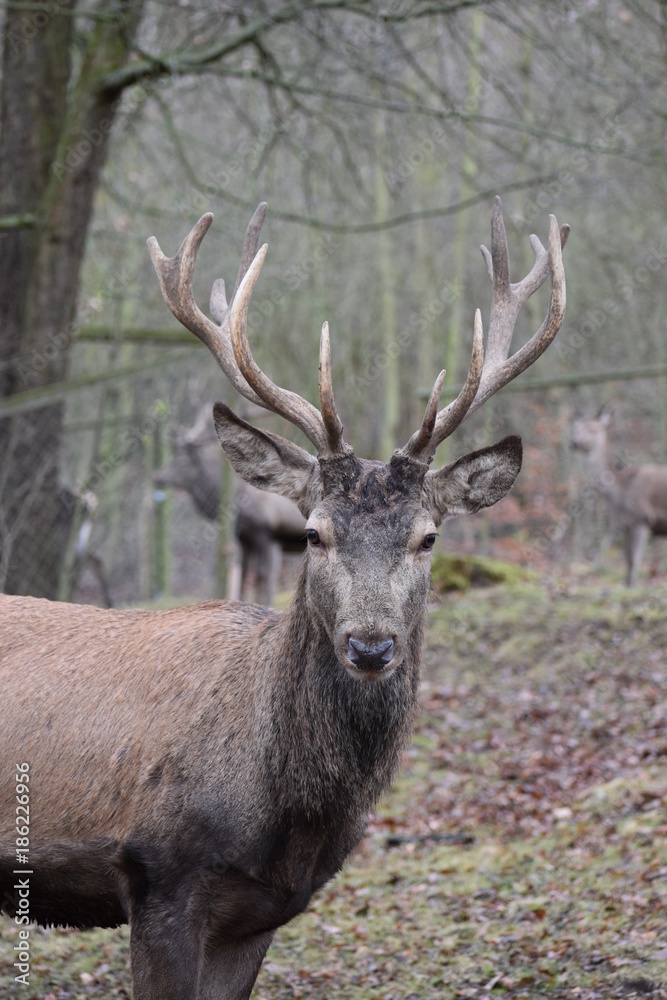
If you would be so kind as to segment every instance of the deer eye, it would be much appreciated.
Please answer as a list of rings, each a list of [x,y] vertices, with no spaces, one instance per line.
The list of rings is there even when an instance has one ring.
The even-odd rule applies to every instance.
[[[316,529],[306,529],[306,536],[309,543],[314,546],[320,545],[321,542],[319,534]]]
[[[430,550],[433,546],[437,537],[436,533],[429,533],[424,537],[421,548],[425,550]]]

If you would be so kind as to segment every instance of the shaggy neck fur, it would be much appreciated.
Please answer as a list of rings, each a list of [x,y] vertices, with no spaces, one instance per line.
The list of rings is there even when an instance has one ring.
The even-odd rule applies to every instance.
[[[307,570],[304,565],[293,602],[280,625],[288,642],[276,669],[285,682],[275,685],[272,705],[273,738],[267,749],[267,765],[271,770],[283,807],[292,809],[299,802],[304,816],[333,822],[341,815],[367,812],[390,783],[400,763],[401,756],[410,736],[416,707],[423,632],[423,614],[411,630],[405,660],[389,678],[358,682],[335,657],[332,643],[320,623],[308,611],[305,595]]]

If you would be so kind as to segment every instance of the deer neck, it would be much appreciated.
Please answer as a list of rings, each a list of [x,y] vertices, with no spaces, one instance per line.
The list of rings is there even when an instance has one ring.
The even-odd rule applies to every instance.
[[[216,483],[203,471],[202,474],[192,479],[188,487],[188,491],[196,508],[200,514],[209,520],[213,520],[217,519],[219,508],[219,491]]]
[[[366,814],[393,779],[411,732],[416,708],[424,624],[424,614],[411,631],[404,661],[389,678],[362,682],[351,677],[335,655],[333,645],[320,621],[310,612],[307,604],[304,571],[289,609],[280,616],[278,648],[272,669],[274,675],[272,717],[281,724],[273,747],[267,747],[267,766],[272,769],[284,804],[300,801],[305,812],[336,822],[337,816]]]
[[[615,496],[618,488],[618,478],[611,459],[611,450],[608,438],[605,434],[595,445],[588,454],[589,467],[594,480],[604,493],[611,497]]]

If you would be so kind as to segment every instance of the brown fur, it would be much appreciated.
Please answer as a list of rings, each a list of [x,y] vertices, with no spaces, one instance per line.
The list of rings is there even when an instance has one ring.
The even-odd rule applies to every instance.
[[[593,481],[607,499],[614,528],[619,526],[623,533],[626,565],[626,584],[632,587],[636,582],[648,537],[667,535],[667,467],[645,464],[615,469],[611,459],[608,432],[610,417],[608,412],[603,412],[596,418],[576,420],[573,426],[571,442],[573,448],[586,452]]]
[[[235,602],[212,602],[166,611],[110,611],[25,598],[0,597],[0,665],[4,695],[0,710],[1,759],[30,765],[30,915],[38,921],[90,926],[130,921],[135,1000],[247,998],[274,929],[304,909],[314,891],[332,877],[362,835],[369,811],[394,774],[409,736],[416,703],[430,560],[421,540],[447,513],[478,508],[485,488],[492,503],[510,487],[521,462],[517,439],[509,439],[436,473],[398,454],[388,466],[347,457],[318,464],[261,432],[255,433],[216,412],[219,433],[235,436],[238,454],[249,433],[254,442],[251,474],[236,455],[237,472],[261,476],[311,508],[308,525],[317,524],[328,543],[310,546],[291,607],[281,613]],[[14,772],[6,767],[1,775],[0,880],[3,909],[14,914]],[[392,636],[392,662],[358,669],[347,657],[349,635],[368,647]]]

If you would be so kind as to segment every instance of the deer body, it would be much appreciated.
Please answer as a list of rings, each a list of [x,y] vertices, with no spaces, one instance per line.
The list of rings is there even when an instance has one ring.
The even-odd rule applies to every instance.
[[[306,472],[309,489],[323,493],[308,522],[328,541],[311,546],[291,608],[281,613],[234,602],[212,602],[167,612],[109,611],[30,599],[0,598],[2,674],[18,683],[0,741],[3,760],[19,755],[30,764],[30,793],[36,814],[30,830],[31,914],[40,921],[90,926],[129,922],[142,931],[131,943],[134,974],[143,985],[140,998],[196,997],[193,963],[186,963],[180,987],[184,913],[197,913],[191,933],[192,955],[210,951],[219,943],[263,956],[274,929],[294,916],[338,869],[363,832],[368,813],[393,776],[408,738],[415,708],[431,552],[422,540],[432,534],[434,514],[423,503],[478,506],[481,500],[505,492],[521,464],[517,439],[473,458],[476,487],[464,486],[409,459],[382,465],[343,457]],[[228,963],[215,997],[247,997],[259,964],[246,964],[242,990],[227,992]],[[11,899],[14,859],[2,851],[2,899]],[[7,808],[0,843],[12,844],[13,810]],[[13,773],[4,777],[3,801],[12,801]],[[161,941],[159,951],[144,949],[144,937]],[[248,433],[231,422],[222,433]],[[359,547],[372,543],[360,564]],[[36,635],[45,646],[35,657]],[[218,407],[217,422],[230,416]]]
[[[651,535],[662,536],[667,535],[667,467],[645,464],[616,469],[612,462],[608,437],[609,413],[603,413],[596,419],[579,419],[574,423],[572,435],[572,446],[586,453],[592,478],[606,497],[614,523],[622,529],[624,537],[624,551],[626,563],[626,582],[629,587],[635,584],[647,542]]]
[[[156,930],[180,916],[171,895],[175,881],[187,883],[187,901],[205,919],[206,903],[197,894],[211,895],[210,935],[241,936],[271,930],[304,909],[313,891],[333,875],[362,833],[366,814],[393,774],[407,735],[414,707],[421,622],[412,626],[407,659],[387,683],[360,684],[337,669],[336,659],[316,623],[300,620],[299,600],[284,615],[227,602],[213,602],[167,612],[112,612],[27,599],[1,598],[3,626],[15,636],[2,664],[20,671],[26,699],[14,701],[11,728],[2,733],[3,752],[20,747],[30,764],[30,791],[34,809],[31,827],[31,915],[42,922],[90,926],[114,925],[131,919],[142,904],[155,909]],[[72,713],[69,728],[53,729],[54,695],[67,684],[68,695],[87,708]],[[36,630],[48,630],[50,646],[37,670],[22,659]],[[104,637],[106,673],[102,677],[88,651]],[[2,890],[12,893],[14,860],[2,858]],[[2,845],[12,841],[13,813],[3,813]],[[109,724],[110,709],[121,699],[122,709]],[[289,669],[298,655],[300,670]],[[65,791],[59,777],[69,775]]]
[[[253,218],[246,237],[238,286],[229,311],[219,285],[211,306],[219,327],[201,314],[190,296],[194,256],[211,219],[203,218],[171,260],[150,248],[166,300],[177,316],[208,344],[236,389],[299,425],[317,449],[317,457],[278,435],[251,426],[219,402],[213,412],[216,431],[225,455],[245,483],[281,494],[297,504],[306,521],[307,548],[291,607],[280,613],[236,602],[215,602],[167,611],[105,611],[24,598],[0,597],[0,757],[30,775],[30,915],[43,922],[92,926],[129,921],[134,1000],[247,1000],[275,929],[304,909],[313,893],[336,872],[363,833],[370,810],[395,773],[410,733],[416,703],[432,549],[437,526],[448,517],[476,511],[500,500],[512,486],[521,466],[521,441],[513,436],[434,471],[428,468],[437,446],[474,408],[543,353],[560,326],[565,301],[560,250],[567,235],[552,218],[548,254],[534,236],[537,264],[521,284],[511,285],[499,200],[493,218],[493,254],[485,254],[494,286],[491,363],[484,362],[481,319],[476,316],[473,358],[465,388],[451,405],[437,410],[444,372],[437,379],[419,430],[385,463],[358,459],[344,440],[331,385],[328,328],[323,328],[320,353],[320,409],[273,384],[256,366],[245,338],[248,303],[265,249],[255,253],[263,208]],[[14,774],[6,769],[0,778],[0,895],[3,910],[18,915]],[[552,299],[546,321],[532,340],[508,359],[512,325],[504,321],[551,274]]]

